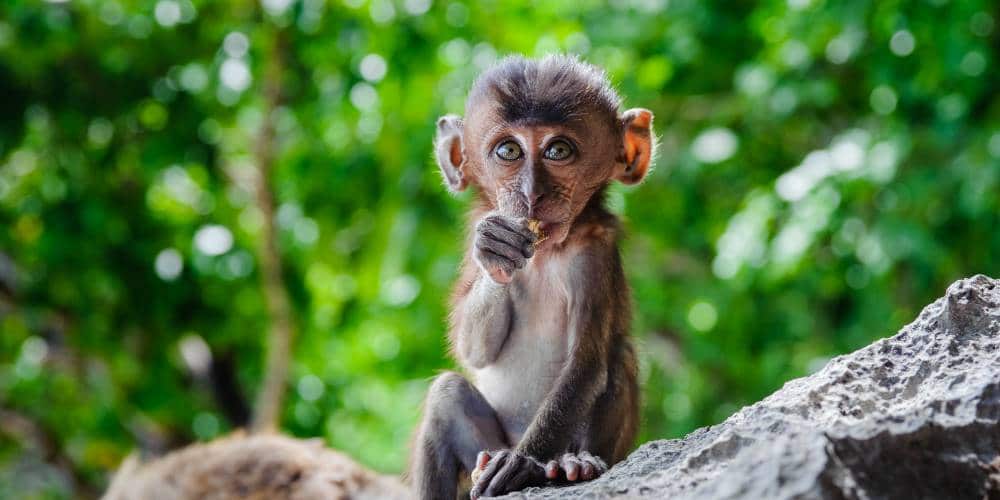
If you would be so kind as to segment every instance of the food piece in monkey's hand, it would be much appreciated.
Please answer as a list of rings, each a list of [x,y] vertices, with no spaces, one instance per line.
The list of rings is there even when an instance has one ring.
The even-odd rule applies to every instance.
[[[534,219],[527,219],[527,227],[537,238],[533,245],[536,247],[542,242],[547,239],[548,235],[544,234],[541,229],[541,221]]]

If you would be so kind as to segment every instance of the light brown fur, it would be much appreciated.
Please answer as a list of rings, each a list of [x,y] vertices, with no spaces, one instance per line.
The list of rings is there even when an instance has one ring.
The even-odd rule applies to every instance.
[[[108,500],[273,500],[401,499],[409,498],[409,493],[397,478],[377,474],[361,466],[343,454],[329,450],[319,441],[302,441],[278,435],[263,435],[245,436],[240,433],[211,442],[193,445],[143,465],[134,455],[123,463],[103,499]]]

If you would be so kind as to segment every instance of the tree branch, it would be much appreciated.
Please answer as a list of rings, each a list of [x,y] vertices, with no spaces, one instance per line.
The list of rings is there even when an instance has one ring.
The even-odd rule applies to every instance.
[[[270,180],[274,165],[277,149],[274,124],[275,112],[281,103],[282,95],[281,79],[284,69],[285,40],[282,32],[278,31],[273,37],[273,45],[267,58],[262,86],[264,101],[264,117],[255,142],[254,156],[257,170],[256,203],[263,216],[262,240],[258,249],[263,289],[270,322],[267,340],[268,344],[262,388],[258,394],[251,429],[255,432],[275,430],[278,426],[288,377],[292,342],[294,333],[290,299],[282,275],[282,261],[278,246],[278,237],[275,225],[275,202]]]

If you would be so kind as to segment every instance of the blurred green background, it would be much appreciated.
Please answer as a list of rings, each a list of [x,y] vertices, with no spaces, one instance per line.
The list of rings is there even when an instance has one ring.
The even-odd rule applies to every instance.
[[[643,440],[676,436],[715,422],[841,354],[893,333],[955,279],[977,273],[1000,275],[1000,128],[998,3],[985,0],[774,0],[762,1],[633,0],[565,2],[413,0],[73,0],[62,2],[7,0],[0,4],[0,498],[83,498],[101,492],[119,461],[134,448],[155,452],[226,433],[245,420],[260,382],[269,320],[260,266],[271,218],[297,334],[282,428],[297,436],[317,436],[380,471],[400,472],[428,380],[449,366],[444,338],[445,301],[463,250],[462,212],[470,196],[452,198],[442,186],[429,152],[436,116],[461,110],[473,76],[504,54],[575,53],[607,69],[629,105],[652,108],[661,142],[657,167],[642,186],[611,190],[610,205],[626,220],[625,262],[637,305],[634,331],[642,354]],[[275,197],[272,208],[254,194],[261,186]]]

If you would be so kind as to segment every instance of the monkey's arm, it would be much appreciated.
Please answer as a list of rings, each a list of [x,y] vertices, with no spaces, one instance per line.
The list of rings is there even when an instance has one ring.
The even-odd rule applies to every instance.
[[[533,255],[536,236],[529,230],[525,221],[491,212],[476,224],[469,255],[464,266],[462,282],[467,284],[456,294],[451,317],[452,329],[450,333],[454,347],[460,361],[473,368],[481,368],[493,362],[497,357],[509,333],[512,308],[509,287],[515,271],[524,267],[528,259]]]
[[[496,283],[481,272],[477,272],[477,276],[465,296],[456,303],[452,315],[452,330],[451,334],[456,352],[462,362],[474,368],[482,368],[495,360],[509,332],[511,311],[512,306],[507,285]]]
[[[565,458],[568,451],[576,454],[572,461],[582,466],[563,464],[567,479],[576,480],[578,471],[586,479],[593,479],[596,464],[602,467],[614,457],[608,456],[589,461],[589,466],[576,461],[580,458],[593,459],[588,453],[595,443],[588,442],[594,406],[609,385],[608,353],[616,317],[628,305],[623,299],[624,281],[616,249],[588,249],[572,259],[567,278],[567,289],[575,291],[567,310],[567,324],[570,343],[568,361],[514,450],[502,450],[491,456],[487,455],[485,468],[477,474],[470,497],[492,496],[519,489],[530,484],[538,484],[539,478],[557,479],[558,473],[556,459]]]
[[[547,460],[567,451],[573,446],[589,446],[589,443],[575,442],[587,434],[592,409],[597,399],[606,389],[608,382],[607,354],[616,309],[620,303],[615,294],[622,293],[624,284],[616,248],[604,249],[599,248],[584,252],[573,259],[569,289],[580,292],[570,300],[568,330],[572,342],[569,359],[559,376],[555,385],[542,404],[518,445],[516,451],[540,460]]]

